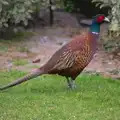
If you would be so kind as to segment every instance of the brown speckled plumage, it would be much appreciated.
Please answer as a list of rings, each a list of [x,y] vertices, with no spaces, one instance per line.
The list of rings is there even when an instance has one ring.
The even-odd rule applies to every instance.
[[[92,58],[95,52],[96,46],[95,39],[93,42],[93,35],[89,33],[84,33],[84,34],[76,36],[72,41],[64,46],[53,55],[52,57],[46,64],[43,68],[43,71],[45,71],[50,74],[58,74],[63,76],[70,77],[73,79],[75,79],[80,73],[88,64]],[[94,43],[94,47],[93,45]]]
[[[65,45],[60,49],[56,52],[55,53],[45,65],[38,69],[37,69],[26,76],[15,81],[7,85],[0,88],[0,90],[3,90],[21,83],[25,81],[29,80],[37,76],[44,74],[58,74],[66,77],[68,82],[69,87],[74,87],[72,84],[75,79],[89,63],[93,57],[94,54],[96,50],[98,35],[99,37],[99,33],[96,32],[94,26],[90,25],[93,27],[91,27],[92,31],[86,32],[73,38],[69,43]],[[96,28],[96,26],[98,27],[97,29],[99,32],[99,24],[103,22],[104,18],[105,18],[104,15],[98,15],[94,20],[93,18],[93,23],[94,23]],[[72,80],[70,83],[69,76]]]

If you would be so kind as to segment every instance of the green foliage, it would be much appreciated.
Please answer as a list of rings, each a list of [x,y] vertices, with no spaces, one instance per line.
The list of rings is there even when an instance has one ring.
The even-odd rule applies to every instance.
[[[64,0],[65,11],[66,10],[68,12],[72,12],[74,8],[75,3],[74,0]]]
[[[64,5],[64,9],[68,12],[74,12],[72,11],[76,12],[79,12],[80,10],[80,4],[84,1],[86,0],[63,0]],[[89,0],[87,0],[87,1],[88,1]]]
[[[9,24],[17,24],[21,22],[25,25],[27,25],[28,21],[28,19],[31,19],[31,14],[33,11],[33,7],[35,6],[31,6],[36,2],[38,1],[34,0],[28,0],[30,1],[24,0],[9,0],[11,1],[7,0],[1,0],[4,2],[0,2],[1,9],[0,10],[0,28],[7,27],[8,27]]]
[[[50,76],[46,75],[48,76],[42,76],[15,87],[1,92],[0,90],[0,120],[119,120],[120,109],[119,104],[120,106],[120,88],[119,81],[109,80],[111,79],[105,79],[99,76],[82,75],[78,77],[76,81],[77,85],[77,89],[72,91],[73,90],[68,90],[66,87],[66,79],[62,77],[58,76]],[[25,73],[17,71],[13,71],[9,72],[0,72],[0,85],[5,84],[16,79],[25,75]]]
[[[31,20],[32,18],[32,14],[34,13],[38,13],[42,7],[44,8],[48,8],[49,6],[49,0],[0,0],[0,31],[2,30],[3,32],[3,28],[4,28],[8,27],[12,25],[16,25],[20,23],[21,24],[26,26],[27,24],[28,26],[28,20]],[[60,6],[62,2],[59,0],[54,0],[53,3],[53,5],[58,7],[59,6]]]

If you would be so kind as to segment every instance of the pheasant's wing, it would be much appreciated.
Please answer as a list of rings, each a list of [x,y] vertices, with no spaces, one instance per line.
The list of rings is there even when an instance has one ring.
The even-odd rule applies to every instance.
[[[64,52],[66,51],[62,52],[64,53],[58,58],[60,59],[57,59],[56,63],[53,67],[52,69],[54,70],[55,69],[59,70],[71,68],[73,66],[74,62],[74,56],[73,52],[69,51]]]
[[[56,52],[55,53],[45,65],[44,67],[48,72],[54,70],[59,70],[60,68],[60,70],[64,69],[69,68],[73,65],[74,59],[72,52],[71,54],[69,48],[68,49],[67,45],[66,45],[64,46]]]
[[[55,53],[47,63],[45,66],[46,70],[48,70],[48,72],[50,71],[59,70],[63,70],[71,68],[74,64],[75,62],[75,56],[76,58],[75,54],[76,56],[75,52],[79,50],[79,51],[83,52],[82,51],[84,48],[83,44],[81,43],[83,42],[79,42],[78,44],[78,39],[74,38],[74,40],[73,40],[69,43],[64,46]],[[84,41],[85,38],[83,36],[79,36],[79,41]]]

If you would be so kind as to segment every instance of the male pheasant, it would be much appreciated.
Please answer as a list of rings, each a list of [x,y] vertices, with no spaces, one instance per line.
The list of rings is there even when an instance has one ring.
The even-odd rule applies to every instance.
[[[92,23],[90,27],[90,30],[84,33],[73,38],[73,40],[65,45],[55,53],[45,65],[41,67],[30,73],[24,77],[17,80],[7,85],[0,88],[0,90],[3,90],[14,86],[31,79],[43,74],[58,74],[67,78],[68,86],[71,88],[75,88],[74,80],[83,70],[89,63],[93,57],[96,51],[98,36],[99,38],[100,27],[101,23],[102,23],[105,21],[109,22],[109,19],[104,16],[103,14],[99,14],[93,18]]]

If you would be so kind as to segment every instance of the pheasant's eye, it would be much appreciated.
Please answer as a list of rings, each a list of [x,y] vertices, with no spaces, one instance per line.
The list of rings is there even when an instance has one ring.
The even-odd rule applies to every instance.
[[[98,24],[99,23],[103,22],[103,21],[105,17],[103,16],[99,16],[97,19]]]

